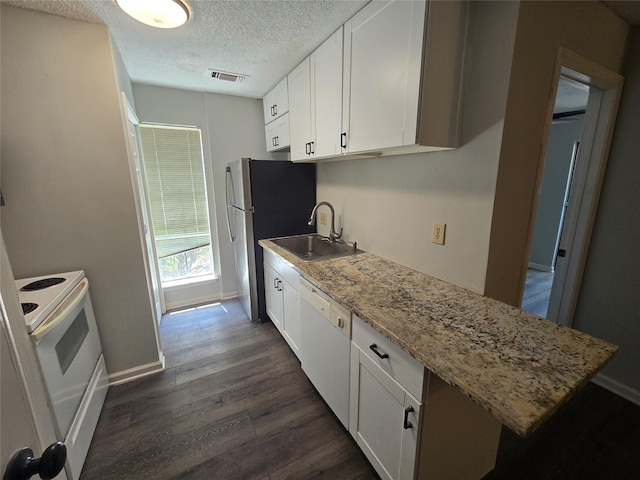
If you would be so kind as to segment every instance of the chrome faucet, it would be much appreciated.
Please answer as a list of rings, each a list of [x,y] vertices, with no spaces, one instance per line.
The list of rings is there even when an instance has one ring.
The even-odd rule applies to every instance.
[[[315,205],[313,209],[309,220],[308,225],[312,226],[315,222],[317,209],[321,206],[325,205],[329,207],[331,214],[331,227],[329,237],[330,241],[333,242],[337,239],[341,238],[343,231],[342,226],[339,234],[336,233],[335,228],[335,212],[333,206],[329,202],[323,201]]]

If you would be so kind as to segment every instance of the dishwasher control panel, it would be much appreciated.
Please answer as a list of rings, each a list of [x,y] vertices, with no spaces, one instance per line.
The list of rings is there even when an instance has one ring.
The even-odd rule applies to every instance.
[[[344,334],[347,338],[351,338],[351,313],[324,293],[316,286],[304,278],[300,278],[300,294],[311,306],[325,317],[330,323]]]

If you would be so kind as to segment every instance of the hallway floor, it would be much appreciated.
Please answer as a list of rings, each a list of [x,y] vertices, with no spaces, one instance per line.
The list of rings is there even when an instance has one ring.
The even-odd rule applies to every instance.
[[[544,272],[532,269],[528,269],[526,277],[525,287],[521,309],[530,313],[546,318],[552,284],[554,276],[554,272]]]

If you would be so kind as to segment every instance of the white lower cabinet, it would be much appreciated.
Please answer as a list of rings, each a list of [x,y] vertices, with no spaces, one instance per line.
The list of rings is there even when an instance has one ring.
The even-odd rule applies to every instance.
[[[381,334],[357,316],[347,311],[301,276],[287,260],[265,248],[264,253],[265,292],[267,313],[286,341],[301,361],[302,368],[323,398],[350,433],[378,473],[384,480],[444,480],[479,480],[494,468],[501,429],[501,423],[454,387],[450,386],[396,344]]]
[[[459,480],[479,480],[494,468],[501,429],[501,424],[485,410],[475,404],[457,389],[449,385],[426,369],[423,365],[353,314],[352,327],[349,431],[382,479]]]
[[[269,317],[280,332],[296,355],[300,357],[301,333],[301,327],[300,300],[299,293],[296,287],[300,281],[299,273],[286,261],[265,250],[264,274],[265,280],[265,296],[266,310]]]
[[[369,327],[359,317],[353,316],[353,340],[351,345],[350,432],[378,473],[384,479],[414,479],[415,472],[422,406],[422,391],[425,368],[416,361],[410,358],[408,360],[415,363],[407,368],[407,359],[408,355]],[[405,371],[400,376],[408,377],[413,374],[412,384],[420,390],[416,399],[390,372]]]
[[[282,280],[280,279],[278,274],[266,261],[264,264],[265,288],[265,297],[266,311],[272,322],[281,333],[283,332],[283,306],[281,284]]]
[[[352,343],[351,362],[351,432],[358,444],[381,477],[385,479],[404,479],[409,480],[414,478],[418,437],[419,420],[422,404],[358,348]]]

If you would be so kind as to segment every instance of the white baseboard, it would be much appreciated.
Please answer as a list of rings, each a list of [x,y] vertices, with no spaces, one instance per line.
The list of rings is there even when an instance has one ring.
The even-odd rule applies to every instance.
[[[163,354],[161,354],[160,359],[157,361],[108,375],[109,382],[109,386],[114,386],[129,382],[146,376],[164,371],[165,367],[165,358]]]
[[[550,266],[540,264],[532,262],[529,262],[528,265],[529,268],[540,271],[545,272],[551,273],[554,272],[554,268]]]
[[[223,300],[228,300],[233,299],[238,297],[237,291],[232,291],[234,292],[224,293],[223,292],[222,299]]]
[[[640,391],[634,389],[627,386],[600,373],[595,376],[592,380],[592,382],[626,399],[635,404],[640,406]]]
[[[187,299],[179,300],[172,302],[166,302],[165,304],[167,311],[178,310],[187,307],[191,307],[195,305],[201,305],[209,303],[213,303],[220,300],[220,294],[216,294],[214,295],[206,295],[195,297],[191,297]]]

